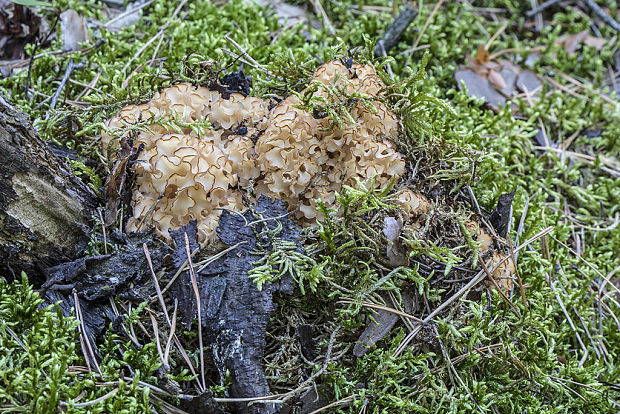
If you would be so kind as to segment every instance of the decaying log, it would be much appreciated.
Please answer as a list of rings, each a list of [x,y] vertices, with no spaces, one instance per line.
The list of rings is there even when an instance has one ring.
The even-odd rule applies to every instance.
[[[90,238],[89,223],[96,207],[96,195],[72,173],[62,160],[55,158],[46,144],[33,128],[27,115],[13,107],[4,97],[0,95],[0,275],[7,277],[14,276],[24,270],[35,283],[39,280],[42,269],[76,258],[85,249]]]

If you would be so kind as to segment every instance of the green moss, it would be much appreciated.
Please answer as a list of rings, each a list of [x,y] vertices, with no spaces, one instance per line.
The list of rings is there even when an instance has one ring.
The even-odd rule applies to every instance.
[[[604,24],[598,29],[608,41],[600,51],[583,44],[576,54],[568,54],[555,40],[590,28],[591,21],[572,8],[554,9],[553,22],[537,34],[527,28],[523,17],[530,3],[505,0],[484,5],[506,8],[507,29],[493,44],[491,52],[515,49],[504,57],[521,64],[536,49],[541,55],[531,68],[539,75],[572,88],[561,72],[588,85],[586,89],[576,89],[574,94],[546,89],[534,103],[515,102],[518,118],[508,106],[494,113],[456,88],[453,73],[504,24],[485,20],[460,2],[446,2],[430,22],[419,41],[420,50],[411,50],[433,7],[424,5],[388,61],[394,76],[384,98],[398,112],[409,133],[395,142],[417,175],[409,184],[422,191],[436,190],[439,207],[430,223],[425,223],[425,239],[411,241],[418,257],[437,266],[430,271],[417,264],[393,269],[385,255],[387,242],[381,233],[382,219],[393,213],[388,194],[376,194],[363,187],[345,189],[338,199],[345,213],[342,219],[331,218],[307,231],[306,251],[312,263],[303,271],[311,289],[292,298],[279,298],[281,306],[303,321],[320,321],[325,352],[331,326],[343,324],[337,341],[343,348],[352,345],[371,316],[361,302],[385,303],[382,295],[392,294],[402,306],[401,289],[412,284],[427,315],[472,276],[462,270],[476,261],[473,242],[462,232],[463,206],[470,199],[465,187],[469,184],[485,216],[494,207],[500,194],[516,190],[510,239],[517,240],[516,227],[524,212],[521,244],[547,226],[554,226],[546,241],[538,240],[519,252],[518,266],[525,285],[526,307],[515,294],[512,300],[521,319],[497,295],[482,288],[451,305],[434,323],[426,326],[413,346],[394,358],[393,354],[408,331],[398,327],[361,359],[340,351],[322,375],[319,388],[330,401],[345,400],[338,412],[547,412],[617,412],[618,393],[605,383],[618,383],[620,340],[615,316],[619,306],[612,291],[599,308],[598,286],[620,266],[620,228],[613,223],[620,210],[620,111],[601,95],[610,89],[603,82],[618,50],[617,34]],[[237,55],[243,54],[224,38],[226,33],[260,65],[243,67],[254,78],[253,93],[285,95],[302,89],[319,61],[354,54],[366,46],[366,39],[377,40],[391,21],[390,13],[371,10],[367,6],[392,6],[390,1],[342,0],[321,2],[336,30],[335,37],[306,23],[283,29],[272,12],[238,1],[216,4],[201,0],[188,3],[176,19],[171,19],[177,2],[154,2],[139,26],[114,33],[101,29],[102,45],[68,56],[47,54],[34,61],[30,85],[38,94],[31,99],[24,95],[26,70],[0,82],[0,89],[35,119],[43,136],[101,160],[97,139],[103,121],[125,103],[145,100],[154,91],[177,80],[205,81],[205,72],[186,70],[206,61],[217,61],[221,70],[238,69],[239,61],[221,51],[225,47]],[[75,108],[61,102],[45,121],[48,107],[44,100],[55,92],[70,57],[88,64],[71,78],[87,85],[100,73],[96,91],[81,99],[91,106]],[[75,358],[73,325],[30,308],[16,307],[14,321],[26,320],[18,330],[42,320],[68,326],[58,330],[69,355]],[[113,374],[123,362],[146,374],[152,367],[152,354],[133,353],[123,347],[127,360],[105,363]],[[575,136],[567,154],[535,148],[535,137],[541,121],[549,138],[558,143]],[[125,384],[122,392],[137,407],[146,407],[145,397],[134,384]],[[93,3],[58,1],[60,8],[77,7],[79,12],[100,18]],[[63,398],[75,397],[60,369],[54,386]],[[281,274],[283,268],[270,266],[260,276],[265,283]],[[275,252],[272,262],[289,270],[295,263]],[[62,95],[73,100],[84,88],[70,83]],[[39,373],[27,372],[28,381],[42,381]],[[48,387],[29,388],[33,399]],[[296,387],[280,377],[278,387]],[[96,176],[78,166],[95,185]],[[71,363],[55,353],[61,367]],[[611,11],[618,9],[614,1],[606,2]],[[50,48],[60,49],[59,39]],[[56,334],[42,330],[40,336]]]
[[[77,366],[84,365],[83,357],[79,345],[77,328],[80,323],[73,318],[64,316],[58,305],[43,307],[43,301],[28,283],[24,273],[21,281],[10,284],[0,279],[0,409],[4,412],[53,413],[63,410],[72,413],[107,413],[111,412],[140,413],[148,412],[150,404],[148,387],[141,386],[140,381],[153,380],[152,373],[158,366],[158,358],[152,343],[136,351],[129,341],[118,341],[118,337],[109,333],[105,335],[105,343],[101,349],[104,359],[99,364],[104,380],[112,381],[111,385],[100,387],[95,384],[102,381],[96,373],[84,374],[73,372]],[[133,367],[134,379],[119,380],[119,372],[126,366]],[[113,395],[103,396],[116,389]],[[118,351],[121,347],[124,352],[120,356]]]

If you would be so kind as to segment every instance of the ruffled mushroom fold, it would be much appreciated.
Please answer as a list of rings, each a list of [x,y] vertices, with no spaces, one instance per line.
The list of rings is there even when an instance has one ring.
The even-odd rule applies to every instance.
[[[123,107],[107,124],[101,134],[104,155],[113,158],[123,138],[131,136],[135,148],[143,147],[134,168],[136,177],[132,200],[133,214],[127,224],[127,231],[138,231],[153,227],[162,238],[170,240],[170,231],[196,219],[200,241],[206,245],[214,236],[220,213],[224,208],[241,212],[244,208],[239,188],[246,189],[253,183],[254,195],[263,194],[283,200],[302,222],[309,223],[321,218],[316,204],[320,199],[330,208],[336,205],[336,193],[342,191],[342,185],[356,185],[356,181],[374,177],[374,187],[380,188],[401,177],[405,170],[405,163],[388,138],[397,136],[399,131],[398,119],[377,96],[384,85],[372,65],[353,64],[348,66],[338,59],[318,67],[312,79],[314,95],[323,97],[331,105],[339,105],[347,94],[357,97],[353,103],[347,103],[353,123],[346,120],[339,126],[333,126],[329,118],[317,119],[303,109],[301,100],[294,94],[283,100],[270,111],[266,100],[234,93],[225,99],[219,92],[185,83],[177,84],[156,93],[148,103]],[[332,94],[335,87],[344,94]]]
[[[381,188],[394,179],[400,178],[405,170],[405,164],[401,156],[386,138],[398,136],[398,119],[376,95],[385,86],[371,65],[352,64],[350,68],[338,59],[318,67],[311,81],[319,84],[313,95],[325,98],[330,105],[341,104],[342,96],[332,96],[327,89],[339,88],[349,95],[357,93],[367,97],[368,105],[358,102],[351,109],[352,123],[344,120],[341,126],[333,125],[331,118],[315,119],[313,115],[299,107],[303,105],[298,97],[293,95],[281,102],[271,111],[267,128],[257,141],[256,150],[264,179],[257,188],[264,194],[286,200],[291,210],[296,210],[299,219],[311,222],[320,217],[317,211],[317,200],[321,200],[330,208],[335,206],[335,193],[341,192],[343,185],[355,186],[358,179],[364,181],[373,176],[375,188]]]
[[[268,103],[258,98],[232,94],[225,100],[219,92],[185,83],[181,83],[155,93],[152,100],[142,105],[131,105],[124,108],[105,125],[108,131],[120,130],[127,134],[134,127],[134,146],[144,145],[134,168],[136,179],[132,200],[133,214],[126,225],[129,232],[140,231],[152,226],[163,239],[170,240],[170,230],[179,228],[196,219],[200,243],[206,244],[214,237],[220,213],[224,209],[243,211],[244,205],[237,185],[245,186],[259,175],[251,132],[262,131],[265,127],[268,115]],[[104,152],[111,157],[118,148],[118,142],[124,135],[114,136],[104,131],[102,137]],[[209,124],[211,128],[201,128],[200,136],[192,126],[203,126]],[[245,134],[239,133],[243,127]]]

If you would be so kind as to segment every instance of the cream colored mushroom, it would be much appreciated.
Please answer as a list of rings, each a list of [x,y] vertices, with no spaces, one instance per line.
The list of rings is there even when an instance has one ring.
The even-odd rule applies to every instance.
[[[134,138],[134,146],[142,144],[143,148],[134,167],[136,178],[132,200],[133,214],[126,225],[129,232],[143,230],[153,226],[161,237],[170,241],[170,230],[179,228],[193,220],[197,221],[199,241],[205,244],[214,238],[221,209],[244,210],[241,194],[235,187],[239,184],[245,187],[261,173],[256,163],[253,140],[247,135],[238,135],[242,126],[255,133],[264,129],[268,114],[268,103],[257,98],[231,94],[229,99],[225,99],[218,92],[186,83],[181,83],[155,93],[152,100],[142,105],[131,105],[124,108],[106,124],[106,128],[102,133],[102,142],[105,154],[113,160],[119,143],[139,122],[141,126]],[[214,129],[205,129],[199,137],[191,126],[195,123],[204,123],[208,120]]]
[[[376,96],[383,84],[371,65],[352,64],[349,69],[341,60],[334,60],[319,67],[313,75],[312,82],[344,89],[348,93],[358,92],[369,96],[373,109],[358,102],[351,111],[352,124],[345,121],[342,125],[333,126],[330,118],[316,119],[308,112],[299,108],[302,103],[296,96],[290,96],[272,110],[266,130],[258,139],[256,149],[263,176],[263,183],[256,186],[260,192],[269,196],[287,200],[290,209],[298,210],[298,218],[312,223],[321,216],[317,211],[317,200],[320,199],[330,208],[335,206],[335,193],[342,191],[342,185],[356,185],[357,178],[363,181],[373,176],[376,188],[380,188],[403,175],[405,167],[402,157],[384,137],[393,137],[398,135],[398,120]],[[329,94],[326,87],[321,87],[313,94],[328,99],[329,104],[338,104],[340,98]]]
[[[410,189],[403,189],[394,194],[394,201],[396,205],[400,207],[405,216],[406,220],[422,215],[426,215],[430,211],[431,205],[427,198],[423,195]]]

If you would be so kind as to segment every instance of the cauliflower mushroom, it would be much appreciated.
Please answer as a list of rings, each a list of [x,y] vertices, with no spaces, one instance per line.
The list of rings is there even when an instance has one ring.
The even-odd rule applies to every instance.
[[[159,235],[170,241],[169,231],[181,227],[193,219],[197,221],[199,241],[205,245],[214,237],[221,209],[242,211],[244,207],[240,193],[234,189],[238,184],[245,186],[261,172],[256,164],[252,135],[264,129],[267,121],[268,105],[266,101],[233,93],[227,100],[218,92],[186,83],[181,83],[155,93],[150,101],[141,105],[131,105],[121,109],[117,115],[107,122],[106,128],[102,133],[102,145],[107,156],[113,158],[121,138],[111,134],[115,129],[123,134],[128,134],[132,127],[139,126],[134,137],[134,146],[144,146],[134,167],[136,178],[132,199],[133,213],[127,224],[127,231],[140,231],[152,224]],[[210,122],[212,128],[202,128],[200,136],[191,124]],[[243,127],[245,134],[239,133]]]
[[[398,190],[393,197],[394,198],[394,202],[400,209],[403,214],[405,221],[408,221],[419,216],[425,216],[431,211],[431,204],[427,198],[423,195],[410,189],[405,189]]]
[[[289,96],[271,111],[266,129],[255,144],[259,163],[264,178],[257,188],[263,194],[285,200],[291,209],[297,209],[299,219],[312,222],[319,216],[316,200],[320,199],[329,207],[335,206],[335,193],[341,191],[343,185],[355,185],[357,179],[364,180],[374,175],[376,189],[403,175],[405,167],[402,157],[385,137],[398,135],[398,120],[385,104],[377,100],[377,93],[384,86],[372,65],[353,64],[349,67],[338,59],[324,64],[315,71],[312,81],[317,87],[313,95],[322,97],[332,104],[339,104],[342,97],[329,95],[328,86],[342,88],[349,94],[356,92],[368,96],[374,109],[360,101],[356,102],[351,110],[352,124],[345,120],[341,125],[333,125],[330,118],[317,119],[301,107],[302,101],[295,95]]]

